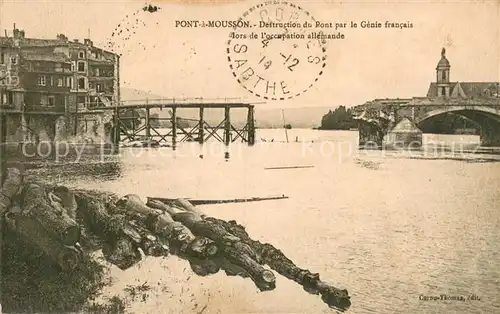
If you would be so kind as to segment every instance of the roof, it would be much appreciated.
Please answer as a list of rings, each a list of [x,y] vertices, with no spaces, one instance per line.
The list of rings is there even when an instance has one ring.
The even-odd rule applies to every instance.
[[[422,106],[440,106],[444,105],[455,106],[479,106],[496,105],[496,106],[500,105],[500,98],[465,98],[455,97],[445,98],[441,97],[429,98],[425,97],[423,98],[415,98],[407,105],[413,106],[417,105]]]
[[[498,97],[500,90],[500,82],[451,82],[450,85],[450,93],[451,97],[457,97],[470,98],[475,97],[492,98]],[[432,98],[437,97],[437,83],[433,82],[434,83],[430,83],[429,88],[426,96]]]
[[[440,61],[439,61],[436,69],[443,68],[450,68],[450,64],[446,57],[446,50],[443,46],[441,53],[441,57]]]
[[[70,61],[68,57],[63,53],[52,53],[27,51],[23,51],[22,53],[21,51],[21,57],[27,60],[32,61],[46,61],[53,62],[66,63],[70,63]]]
[[[390,132],[391,133],[422,133],[422,131],[411,121],[407,118],[403,118],[400,122],[396,124]]]
[[[28,47],[47,47],[68,46],[74,48],[83,48],[88,47],[84,43],[80,42],[74,42],[66,40],[56,39],[46,39],[28,38],[24,38],[19,40],[19,48]],[[0,47],[14,47],[15,45],[14,38],[10,37],[0,37]],[[115,54],[115,53],[102,49],[103,48],[93,47],[99,49],[106,53]]]
[[[449,62],[445,56],[442,56],[442,57],[438,63],[437,66],[437,68],[448,68],[450,67],[450,63]]]
[[[61,40],[55,39],[43,39],[27,38],[19,39],[20,47],[45,47],[56,46],[67,45],[67,42]],[[0,37],[0,45],[3,46],[14,46],[14,39],[11,37]]]

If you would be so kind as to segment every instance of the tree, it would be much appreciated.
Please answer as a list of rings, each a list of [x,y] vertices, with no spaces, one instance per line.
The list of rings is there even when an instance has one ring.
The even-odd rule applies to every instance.
[[[357,127],[357,123],[353,118],[351,111],[344,106],[340,106],[333,111],[330,110],[328,113],[323,116],[320,128],[318,129],[327,130],[346,130]]]

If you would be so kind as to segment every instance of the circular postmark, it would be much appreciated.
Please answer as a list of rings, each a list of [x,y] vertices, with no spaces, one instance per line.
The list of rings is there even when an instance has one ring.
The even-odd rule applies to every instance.
[[[288,1],[274,0],[253,6],[236,22],[227,42],[227,57],[232,74],[241,86],[254,95],[269,100],[283,100],[290,99],[307,91],[321,76],[326,65],[326,55],[325,40],[317,37],[314,33],[307,31],[317,23],[311,14],[298,5]]]

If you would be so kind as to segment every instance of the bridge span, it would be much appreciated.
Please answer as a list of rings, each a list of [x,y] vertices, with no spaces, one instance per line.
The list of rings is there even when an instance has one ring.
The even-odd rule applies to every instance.
[[[381,146],[384,144],[391,144],[387,135],[398,129],[398,125],[403,121],[410,121],[413,125],[413,130],[406,133],[418,133],[423,123],[430,119],[447,114],[455,114],[463,117],[470,121],[478,127],[480,131],[481,146],[500,146],[500,99],[442,99],[414,98],[410,100],[375,100],[358,107],[352,108],[355,114],[355,118],[358,122],[358,128],[360,133],[359,142],[360,146],[370,145]],[[418,146],[418,140],[414,137],[406,137],[392,137],[399,141],[398,145],[410,145]]]
[[[422,126],[425,121],[442,115],[451,114],[458,115],[473,123],[479,131],[482,146],[500,146],[500,82],[450,82],[450,64],[445,55],[446,49],[442,48],[441,57],[436,68],[436,82],[431,82],[426,97],[416,97],[401,99],[376,99],[355,107],[351,109],[358,123],[360,147],[369,146],[381,147],[385,145],[411,145],[415,148],[422,145]]]

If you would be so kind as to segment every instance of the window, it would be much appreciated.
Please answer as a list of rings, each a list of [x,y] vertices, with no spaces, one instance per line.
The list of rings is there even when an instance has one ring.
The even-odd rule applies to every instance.
[[[49,76],[49,80],[50,84],[48,85],[53,86],[54,86],[53,79],[53,77],[51,76]]]
[[[0,92],[0,104],[12,104],[13,102],[13,92],[9,91],[5,92]]]
[[[447,96],[446,93],[446,88],[444,87],[443,86],[441,92],[442,96]]]
[[[48,96],[48,105],[51,106],[55,106],[55,97],[53,96]]]
[[[11,59],[11,64],[15,64],[13,65],[17,64],[17,57],[11,57],[10,61]]]
[[[98,92],[102,91],[102,84],[97,83],[96,86],[96,91]]]
[[[71,77],[67,77],[66,80],[66,87],[71,87],[72,89],[74,88],[73,85],[73,78]]]
[[[71,65],[71,71],[74,72],[75,72],[76,68],[76,63],[74,60]]]
[[[84,89],[86,88],[85,84],[86,86],[85,82],[85,78],[79,78],[78,81],[78,88],[80,89]]]
[[[85,62],[81,61],[79,61],[78,64],[78,72],[85,72]]]
[[[98,77],[100,76],[99,72],[99,68],[96,68],[95,71],[95,76]]]
[[[40,95],[40,104],[43,105],[47,105],[48,103],[48,96],[44,94]]]
[[[1,52],[3,53],[0,53],[0,64],[4,64],[5,62],[5,53]]]
[[[16,85],[18,84],[18,77],[13,77],[15,76],[11,77],[11,84]]]
[[[446,81],[446,71],[443,71],[442,74],[442,80],[445,81]]]
[[[44,76],[38,76],[38,85],[41,86],[45,86],[46,84],[46,77]]]
[[[80,51],[78,57],[79,55],[80,60],[81,59],[85,58],[85,52],[84,51]]]
[[[57,85],[58,87],[62,87],[63,85],[63,79],[62,78],[58,78],[57,81]]]

